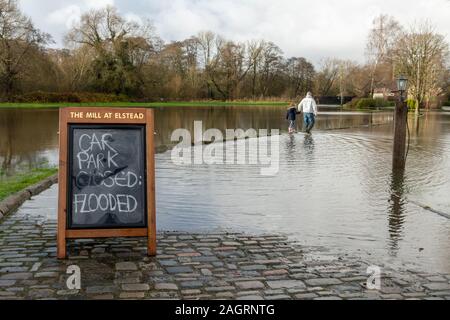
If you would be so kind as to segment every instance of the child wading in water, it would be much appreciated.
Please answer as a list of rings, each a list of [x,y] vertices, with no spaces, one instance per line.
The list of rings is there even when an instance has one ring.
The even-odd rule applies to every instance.
[[[300,112],[298,112],[296,107],[295,104],[291,104],[287,112],[286,119],[289,120],[289,133],[292,134],[296,132],[296,122],[297,114],[300,114]]]

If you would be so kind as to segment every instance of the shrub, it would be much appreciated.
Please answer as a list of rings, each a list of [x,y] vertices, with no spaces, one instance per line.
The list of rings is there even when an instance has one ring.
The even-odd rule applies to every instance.
[[[363,98],[364,99],[360,99],[355,106],[359,109],[377,109],[384,108],[392,106],[392,102],[387,101],[383,99],[379,99]]]
[[[124,95],[119,95],[99,93],[91,93],[87,92],[77,93],[66,93],[46,92],[38,91],[19,95],[14,97],[13,102],[24,103],[87,103],[106,102],[104,103],[113,102],[122,102],[129,101],[128,97]]]
[[[357,107],[357,105],[360,100],[360,98],[353,98],[351,101],[344,105],[346,106],[343,107],[351,109],[356,109]]]
[[[358,109],[370,109],[375,108],[375,103],[374,99],[367,98],[363,98],[358,101],[357,105],[356,105]]]
[[[354,98],[353,100],[345,105],[346,108],[353,109],[377,109],[391,107],[395,106],[395,102],[382,99],[360,98]]]
[[[391,101],[389,101],[382,99],[375,99],[375,102],[376,108],[384,108],[391,107],[395,106],[395,102]]]

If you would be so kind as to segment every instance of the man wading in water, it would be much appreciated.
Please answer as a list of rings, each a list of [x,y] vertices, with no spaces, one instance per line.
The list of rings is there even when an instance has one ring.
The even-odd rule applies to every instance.
[[[307,134],[310,134],[312,129],[314,128],[315,122],[315,120],[316,116],[317,118],[318,110],[316,102],[313,97],[311,92],[308,92],[306,98],[303,99],[299,105],[298,108],[300,112],[303,112],[304,118],[305,130]]]

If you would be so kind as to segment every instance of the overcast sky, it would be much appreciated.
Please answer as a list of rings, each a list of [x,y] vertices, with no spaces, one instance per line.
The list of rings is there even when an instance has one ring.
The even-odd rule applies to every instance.
[[[122,14],[130,19],[149,18],[153,21],[158,33],[165,41],[181,40],[196,34],[200,31],[209,30],[219,33],[229,39],[240,41],[255,39],[263,39],[272,41],[281,47],[286,56],[303,56],[316,63],[326,57],[336,57],[363,62],[366,38],[373,18],[382,13],[392,15],[404,25],[408,26],[416,21],[429,20],[435,25],[437,31],[450,39],[450,0],[444,0],[279,0],[171,0],[167,1],[145,0],[20,0],[22,8],[33,20],[40,29],[52,34],[58,46],[62,45],[63,35],[80,16],[85,11],[111,4],[116,6]]]

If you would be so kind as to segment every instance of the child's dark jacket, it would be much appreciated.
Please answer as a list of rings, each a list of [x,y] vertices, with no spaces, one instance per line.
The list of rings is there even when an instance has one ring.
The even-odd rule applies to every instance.
[[[286,116],[286,119],[292,121],[296,121],[297,114],[299,114],[299,112],[298,112],[296,107],[293,107],[289,109]]]

